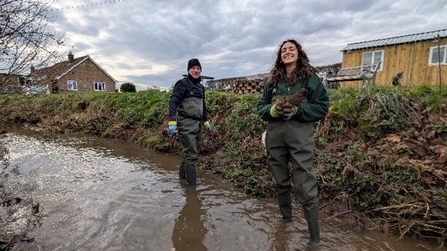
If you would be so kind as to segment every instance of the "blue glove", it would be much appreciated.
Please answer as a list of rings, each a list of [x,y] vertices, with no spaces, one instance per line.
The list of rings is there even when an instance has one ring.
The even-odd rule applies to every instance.
[[[171,137],[175,135],[177,130],[177,125],[176,121],[169,121],[168,124],[169,128],[168,126],[168,133],[170,137],[171,135]]]
[[[206,121],[205,120],[204,125],[208,131],[211,131],[211,126],[209,122],[210,121]]]

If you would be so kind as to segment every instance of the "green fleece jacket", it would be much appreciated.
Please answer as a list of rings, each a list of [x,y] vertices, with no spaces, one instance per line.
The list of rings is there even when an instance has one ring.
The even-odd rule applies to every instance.
[[[311,122],[319,120],[325,117],[328,111],[330,104],[326,89],[317,75],[312,73],[308,83],[308,87],[307,102],[303,102],[298,108],[298,112],[291,119],[307,122]],[[268,82],[264,87],[262,94],[257,102],[257,113],[260,118],[265,121],[270,121],[275,119],[270,114],[270,110],[273,104],[272,105],[273,86]],[[284,79],[278,83],[276,90],[276,95],[284,96],[285,95],[292,95],[302,88],[302,83],[298,81],[288,88]]]

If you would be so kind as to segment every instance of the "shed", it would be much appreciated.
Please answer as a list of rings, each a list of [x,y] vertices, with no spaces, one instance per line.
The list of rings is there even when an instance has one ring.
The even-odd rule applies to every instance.
[[[447,83],[447,29],[436,30],[418,33],[352,43],[347,44],[342,50],[342,68],[347,68],[360,66],[373,65],[382,62],[378,70],[375,82],[381,85],[391,85],[394,77],[401,72],[400,84],[408,86],[415,86],[423,84],[428,84],[432,85],[443,84]],[[359,81],[343,83],[343,86],[349,86],[354,87],[362,85]]]

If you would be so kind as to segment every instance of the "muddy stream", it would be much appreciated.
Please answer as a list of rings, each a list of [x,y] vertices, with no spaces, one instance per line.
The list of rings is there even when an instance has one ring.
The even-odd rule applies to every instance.
[[[46,135],[38,131],[4,126],[2,139],[9,150],[9,164],[18,165],[19,172],[32,178],[37,187],[33,194],[34,200],[39,202],[45,216],[41,226],[28,233],[28,237],[33,239],[33,243],[19,243],[14,250],[140,250],[167,251],[176,250],[209,251],[258,250],[313,250],[307,247],[308,236],[306,224],[299,206],[294,205],[294,220],[290,223],[281,223],[278,208],[273,199],[254,199],[233,188],[230,183],[219,175],[199,172],[197,189],[190,188],[178,179],[178,168],[179,156],[151,152],[124,141],[81,135]],[[374,231],[361,231],[336,218],[328,219],[323,214],[320,218],[322,246],[318,250],[356,251],[361,250],[391,250],[395,251],[426,250],[419,246],[422,242],[409,238],[402,239]]]

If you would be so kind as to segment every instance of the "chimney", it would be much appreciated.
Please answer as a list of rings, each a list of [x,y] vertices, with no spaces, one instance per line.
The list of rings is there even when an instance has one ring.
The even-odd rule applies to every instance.
[[[71,51],[70,51],[68,55],[68,61],[69,63],[73,63],[74,59],[74,56]]]

